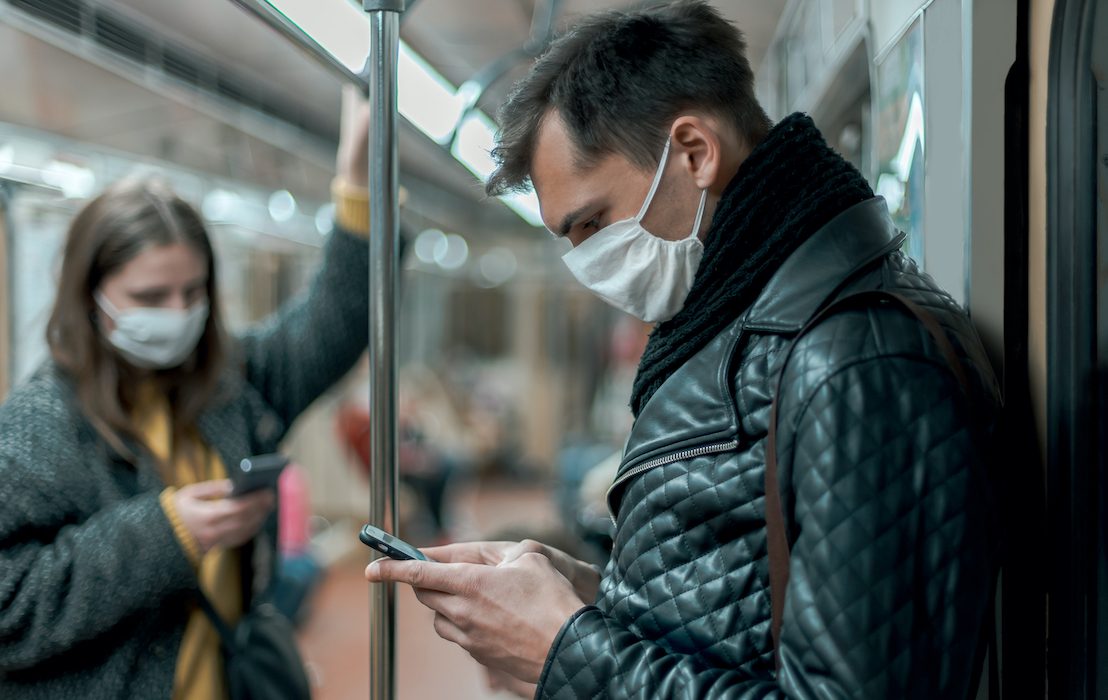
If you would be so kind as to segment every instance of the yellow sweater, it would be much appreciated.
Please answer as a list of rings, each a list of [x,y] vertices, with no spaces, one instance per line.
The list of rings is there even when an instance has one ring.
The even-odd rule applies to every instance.
[[[200,587],[223,618],[232,626],[237,622],[242,613],[240,556],[238,550],[212,549],[201,557],[198,544],[179,518],[172,499],[175,489],[195,482],[226,478],[226,468],[217,453],[204,445],[199,436],[194,434],[191,450],[185,451],[201,461],[200,470],[188,459],[179,455],[169,464],[171,448],[170,408],[165,396],[152,388],[142,392],[134,414],[137,425],[146,443],[155,455],[170,467],[171,477],[170,486],[161,494],[161,503],[183,548],[197,570]],[[173,696],[174,700],[215,700],[228,697],[218,634],[202,610],[193,604],[177,659]]]
[[[175,489],[195,482],[226,478],[226,467],[216,452],[205,445],[198,434],[193,436],[194,444],[186,453],[200,456],[201,469],[197,470],[189,460],[178,457],[171,466],[172,481],[161,495],[161,503],[181,545],[198,571],[199,585],[223,619],[233,626],[242,615],[241,564],[238,551],[212,550],[201,557],[199,545],[180,519],[172,498]],[[228,697],[218,634],[201,609],[193,605],[186,627],[178,657],[174,683],[173,700],[220,700]],[[170,407],[165,397],[151,385],[142,392],[133,418],[146,444],[163,463],[168,462],[171,451]],[[368,192],[336,178],[332,187],[336,223],[345,230],[358,236],[369,237]],[[401,190],[401,204],[407,193]]]

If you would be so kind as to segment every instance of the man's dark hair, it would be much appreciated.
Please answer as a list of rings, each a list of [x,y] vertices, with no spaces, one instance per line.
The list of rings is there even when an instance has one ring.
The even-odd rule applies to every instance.
[[[646,170],[657,165],[670,123],[683,109],[702,108],[730,121],[741,136],[753,145],[763,137],[772,125],[755,97],[753,73],[745,54],[746,44],[741,32],[704,0],[682,0],[629,11],[609,11],[589,16],[558,38],[516,85],[499,112],[500,134],[492,155],[498,166],[485,186],[491,197],[528,188],[537,133],[545,117],[553,109],[563,121],[578,152],[574,155],[583,166],[611,153],[619,153]]]

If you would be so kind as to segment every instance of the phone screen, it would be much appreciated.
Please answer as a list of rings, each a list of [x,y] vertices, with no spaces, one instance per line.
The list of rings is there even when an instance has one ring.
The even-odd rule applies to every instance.
[[[360,540],[369,547],[391,558],[401,560],[412,560],[431,561],[415,547],[367,523],[363,528],[359,536]]]

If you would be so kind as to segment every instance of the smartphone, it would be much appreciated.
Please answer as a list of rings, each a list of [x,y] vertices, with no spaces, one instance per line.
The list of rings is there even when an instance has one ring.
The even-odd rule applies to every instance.
[[[359,539],[368,546],[391,558],[399,560],[412,560],[431,561],[415,547],[404,541],[391,535],[367,523],[360,532]]]
[[[268,454],[249,457],[244,459],[229,470],[229,477],[233,485],[231,497],[244,495],[265,488],[276,488],[278,479],[282,471],[289,461],[283,454]]]

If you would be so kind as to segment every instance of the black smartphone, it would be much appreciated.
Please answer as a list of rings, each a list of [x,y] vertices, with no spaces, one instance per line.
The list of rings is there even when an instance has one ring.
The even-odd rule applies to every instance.
[[[391,558],[399,560],[412,560],[431,561],[415,547],[404,541],[391,535],[367,523],[360,532],[359,539],[368,546]]]
[[[280,454],[269,454],[249,457],[242,460],[229,471],[229,477],[233,485],[231,497],[239,496],[265,488],[276,488],[278,479],[283,469],[289,462],[288,458]]]

